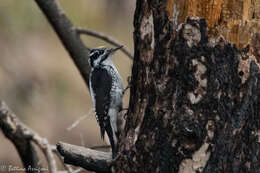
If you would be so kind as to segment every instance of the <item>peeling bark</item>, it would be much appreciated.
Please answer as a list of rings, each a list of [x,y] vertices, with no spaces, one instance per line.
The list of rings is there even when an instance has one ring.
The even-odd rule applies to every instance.
[[[186,17],[189,16],[193,17],[198,16],[202,18],[205,18],[208,24],[209,34],[212,36],[223,35],[225,39],[237,44],[238,48],[242,48],[249,44],[253,45],[252,40],[260,29],[259,21],[260,19],[260,0],[184,0],[180,1],[174,0],[167,0],[166,5],[166,10],[169,18],[171,19],[175,18],[176,23],[181,23],[185,22]],[[178,14],[177,16],[173,14]]]
[[[260,145],[259,140],[260,118],[260,72],[257,60],[248,47],[240,51],[235,46],[221,37],[215,38],[210,38],[207,33],[207,25],[206,20],[198,18],[187,18],[185,23],[179,25],[176,31],[175,21],[169,18],[170,12],[173,8],[167,8],[176,1],[160,1],[156,0],[144,1],[137,0],[134,24],[135,29],[134,34],[135,51],[132,75],[130,103],[126,121],[125,133],[120,140],[119,154],[116,160],[116,172],[177,172],[189,172],[192,168],[192,172],[226,172],[230,173],[245,172],[260,172]]]

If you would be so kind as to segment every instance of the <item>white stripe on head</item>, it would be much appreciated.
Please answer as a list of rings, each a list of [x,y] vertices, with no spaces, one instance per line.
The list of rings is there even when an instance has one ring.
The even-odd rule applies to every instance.
[[[99,52],[97,51],[95,51],[91,53],[90,56],[94,55],[96,52]]]

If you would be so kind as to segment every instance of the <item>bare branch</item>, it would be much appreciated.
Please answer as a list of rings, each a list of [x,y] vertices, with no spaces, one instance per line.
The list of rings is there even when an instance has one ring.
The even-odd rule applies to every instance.
[[[95,109],[91,108],[88,113],[80,117],[70,126],[65,130],[69,131],[76,127],[80,122],[81,121],[88,117],[93,111]]]
[[[29,130],[31,134],[30,135],[32,136],[32,140],[37,144],[44,154],[46,158],[49,170],[50,173],[56,173],[57,171],[56,161],[53,154],[51,147],[49,144],[47,139],[45,138],[41,138],[37,133],[32,131],[33,130],[27,129]]]
[[[99,32],[85,28],[78,28],[77,31],[79,34],[83,34],[94,37],[101,39],[104,41],[105,41],[115,46],[121,46],[122,44],[120,42],[113,38],[104,34],[104,33]],[[121,51],[131,59],[133,59],[133,55],[131,53],[127,48],[124,47],[120,49]]]
[[[112,157],[111,153],[99,151],[94,150],[79,146],[77,146],[60,142],[57,145],[57,149],[59,152],[64,158],[64,162],[68,164],[71,164],[75,166],[79,166],[84,168],[90,171],[93,171],[101,173],[111,173],[110,169],[112,162]]]
[[[26,168],[27,172],[38,172],[38,170],[42,170],[41,168],[39,159],[35,150],[31,143],[32,141],[40,147],[40,148],[43,152],[46,158],[48,164],[49,170],[49,172],[53,173],[57,173],[56,162],[52,152],[51,147],[48,143],[47,139],[41,137],[35,132],[28,127],[20,121],[4,102],[0,101],[0,126],[3,132],[7,138],[11,140],[16,147],[23,162],[25,168]]]
[[[4,134],[15,146],[17,150],[25,168],[27,173],[32,172],[38,172],[36,169],[40,170],[42,166],[41,165],[40,160],[34,147],[30,139],[28,136],[25,125],[20,122],[17,118],[11,111],[7,105],[4,102],[0,101],[0,127],[2,130]],[[30,169],[28,168],[34,168],[34,170]]]
[[[67,171],[69,173],[74,173],[74,172],[73,168],[69,165],[64,163],[63,157],[62,157],[58,151],[57,152],[56,146],[54,146],[52,145],[51,147],[53,154],[54,152],[64,167]]]
[[[54,0],[35,0],[39,7],[45,15],[48,20],[62,42],[67,51],[79,70],[87,86],[88,86],[89,75],[90,67],[88,63],[88,57],[89,51],[80,38],[75,28],[71,22],[63,11],[58,3]]]

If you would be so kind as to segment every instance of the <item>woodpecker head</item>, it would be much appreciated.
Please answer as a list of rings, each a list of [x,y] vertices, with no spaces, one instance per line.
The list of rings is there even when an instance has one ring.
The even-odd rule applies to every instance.
[[[123,47],[124,46],[115,47],[117,48],[112,48],[110,49],[102,46],[102,47],[95,48],[90,51],[89,58],[89,63],[91,66],[93,68],[97,66],[101,65],[107,60],[111,59],[112,56],[114,52],[115,52]]]

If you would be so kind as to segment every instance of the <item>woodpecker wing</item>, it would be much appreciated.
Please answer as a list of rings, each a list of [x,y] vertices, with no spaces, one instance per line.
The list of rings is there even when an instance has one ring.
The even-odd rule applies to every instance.
[[[110,94],[112,83],[112,78],[108,71],[102,67],[98,67],[93,70],[91,74],[90,82],[91,92],[92,97],[95,104],[95,110],[96,118],[100,126],[101,134],[101,138],[104,139],[104,135],[105,131],[106,131],[110,139],[112,132],[112,130],[110,122],[110,118],[108,114],[110,103],[111,97],[110,99]]]

